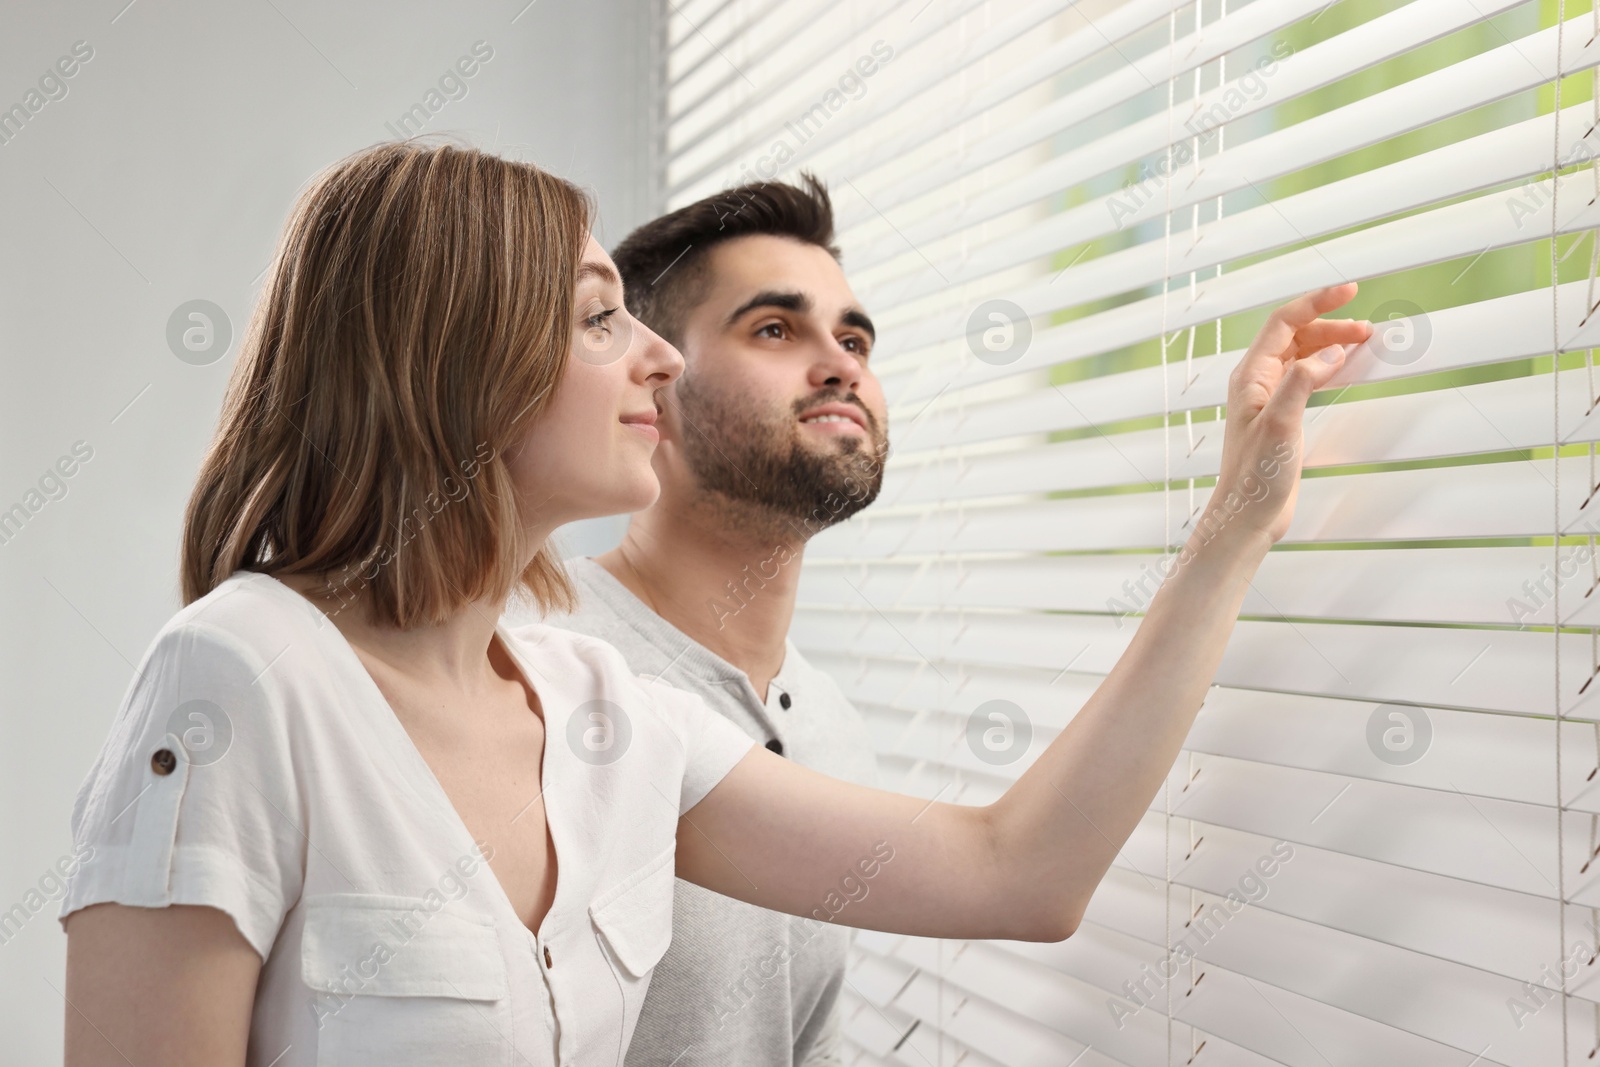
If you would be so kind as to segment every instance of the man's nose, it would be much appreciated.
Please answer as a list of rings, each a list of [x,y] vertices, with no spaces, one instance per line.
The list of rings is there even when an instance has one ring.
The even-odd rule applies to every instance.
[[[829,339],[812,366],[813,385],[842,384],[854,391],[862,379],[863,371],[859,358],[846,350],[837,341]]]

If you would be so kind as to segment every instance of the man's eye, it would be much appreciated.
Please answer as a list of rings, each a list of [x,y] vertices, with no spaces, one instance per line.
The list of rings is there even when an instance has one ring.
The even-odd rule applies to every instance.
[[[853,335],[843,338],[841,342],[846,349],[864,355],[870,351],[870,344],[863,338]]]
[[[780,323],[771,323],[761,327],[757,331],[757,336],[764,336],[780,340],[784,333],[784,326]]]

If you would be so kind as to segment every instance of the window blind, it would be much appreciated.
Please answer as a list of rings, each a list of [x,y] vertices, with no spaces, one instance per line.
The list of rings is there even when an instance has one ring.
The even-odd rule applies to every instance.
[[[779,0],[688,0],[668,5],[662,179],[669,208],[743,181],[817,171],[833,189],[847,276],[880,329],[873,362],[889,399],[892,454],[877,503],[811,542],[792,637],[810,659],[833,674],[870,722],[886,786],[950,802],[995,799],[1069,721],[1124,650],[1158,584],[1162,559],[1190,537],[1218,472],[1227,376],[1271,308],[1311,288],[1357,279],[1363,288],[1346,313],[1377,328],[1306,412],[1306,467],[1292,527],[1263,563],[1182,757],[1066,943],[954,942],[859,932],[843,996],[848,1064],[1577,1066],[1600,1056],[1600,654],[1597,310],[1600,14],[1562,0],[914,0],[866,5]]]

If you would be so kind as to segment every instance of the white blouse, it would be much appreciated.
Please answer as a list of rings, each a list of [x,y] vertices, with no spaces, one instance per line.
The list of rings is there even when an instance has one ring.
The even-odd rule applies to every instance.
[[[499,623],[496,631],[543,704],[546,727],[542,793],[557,857],[556,895],[536,935],[523,924],[447,795],[342,633],[309,601],[273,577],[241,571],[180,612],[158,633],[79,793],[71,816],[75,846],[94,850],[72,877],[59,916],[107,900],[135,906],[210,905],[227,912],[264,961],[253,1009],[247,1063],[253,1067],[621,1064],[653,967],[671,942],[676,824],[746,753],[754,741],[692,694],[631,674],[618,651],[602,641],[544,625]]]

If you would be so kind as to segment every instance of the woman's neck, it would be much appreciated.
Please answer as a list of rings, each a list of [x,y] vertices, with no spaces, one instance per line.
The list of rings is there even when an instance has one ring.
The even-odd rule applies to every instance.
[[[297,591],[322,610],[352,646],[383,663],[389,669],[407,677],[468,692],[501,682],[492,649],[497,621],[505,608],[505,598],[487,598],[467,603],[444,621],[401,629],[375,617],[369,599],[359,597],[334,609],[336,600],[317,594],[326,587],[320,577],[311,575],[281,575],[278,579]]]

